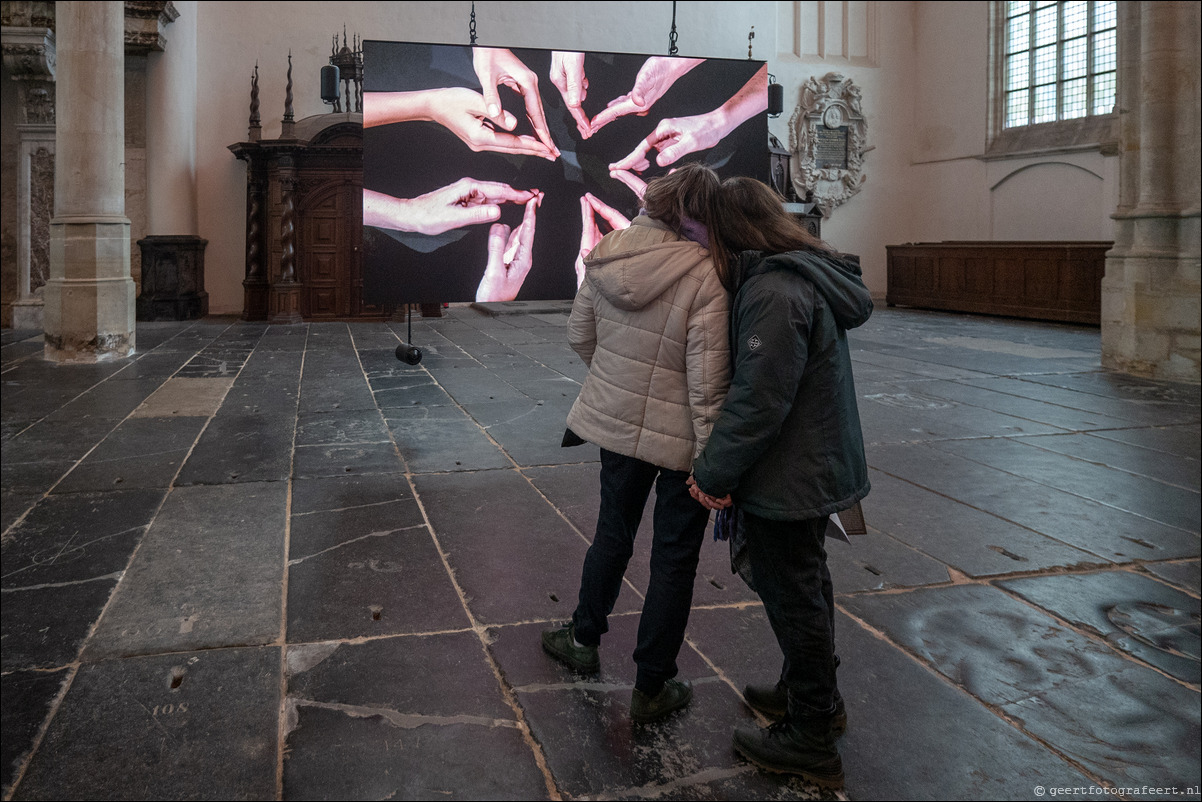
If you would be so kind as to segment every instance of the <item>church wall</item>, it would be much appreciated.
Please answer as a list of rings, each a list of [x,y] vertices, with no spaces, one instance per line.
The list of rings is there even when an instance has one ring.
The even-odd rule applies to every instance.
[[[1118,203],[1118,156],[1104,156],[1097,148],[1082,150],[982,159],[988,146],[989,76],[989,2],[928,3],[915,2],[914,48],[916,55],[912,91],[913,136],[910,141],[912,166],[909,172],[910,195],[916,210],[907,241],[978,240],[1112,240],[1114,235],[1110,217]]]

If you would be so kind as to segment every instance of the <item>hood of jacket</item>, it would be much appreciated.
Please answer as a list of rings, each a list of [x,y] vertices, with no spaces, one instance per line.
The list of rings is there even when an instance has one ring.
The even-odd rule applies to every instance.
[[[644,215],[634,219],[628,228],[611,232],[603,237],[596,247],[585,259],[586,275],[601,295],[617,308],[630,311],[641,309],[672,287],[685,275],[709,258],[709,250],[682,237],[663,224]]]
[[[785,270],[797,273],[812,283],[827,302],[839,327],[846,330],[858,327],[868,320],[873,310],[871,295],[864,283],[858,257],[850,254],[829,254],[812,251],[794,251],[766,256],[757,251],[744,251],[737,258],[734,272],[739,286],[755,275],[777,270]]]

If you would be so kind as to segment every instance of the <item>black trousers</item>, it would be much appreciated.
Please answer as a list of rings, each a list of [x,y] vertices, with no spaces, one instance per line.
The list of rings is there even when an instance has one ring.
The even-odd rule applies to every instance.
[[[641,615],[634,659],[637,665],[636,688],[649,695],[657,694],[664,682],[678,674],[676,662],[688,620],[699,553],[710,513],[690,496],[686,483],[688,472],[670,470],[602,449],[601,502],[595,536],[584,561],[578,605],[573,615],[575,636],[581,644],[597,645],[608,628],[607,620],[616,603],[642,514],[653,484],[656,490],[650,579]]]
[[[788,718],[793,720],[831,715],[837,697],[833,592],[824,545],[827,518],[792,521],[774,521],[743,512],[743,517],[752,578],[784,657],[781,679],[788,691]]]

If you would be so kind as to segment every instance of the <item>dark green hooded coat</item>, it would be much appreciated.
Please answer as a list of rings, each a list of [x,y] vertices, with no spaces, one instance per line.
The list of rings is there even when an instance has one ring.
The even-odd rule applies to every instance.
[[[872,310],[871,296],[862,281],[857,257],[801,251],[766,256],[749,250],[736,258],[732,272],[736,285],[731,317],[732,384],[705,449],[694,462],[694,476],[701,490],[720,498],[730,493],[744,511],[772,520],[799,520],[823,517],[852,506],[870,491],[846,332],[868,320]]]

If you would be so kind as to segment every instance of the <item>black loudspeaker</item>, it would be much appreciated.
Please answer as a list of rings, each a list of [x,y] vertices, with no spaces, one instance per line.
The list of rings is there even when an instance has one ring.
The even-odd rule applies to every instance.
[[[340,90],[339,86],[340,78],[340,71],[338,67],[333,65],[329,65],[321,67],[321,97],[324,103],[335,104],[340,98]]]
[[[784,109],[783,84],[771,83],[768,87],[768,107],[767,112],[769,116],[775,117],[780,115]]]
[[[403,342],[396,347],[395,355],[398,360],[410,365],[416,365],[420,363],[423,355],[421,350],[409,343]]]

